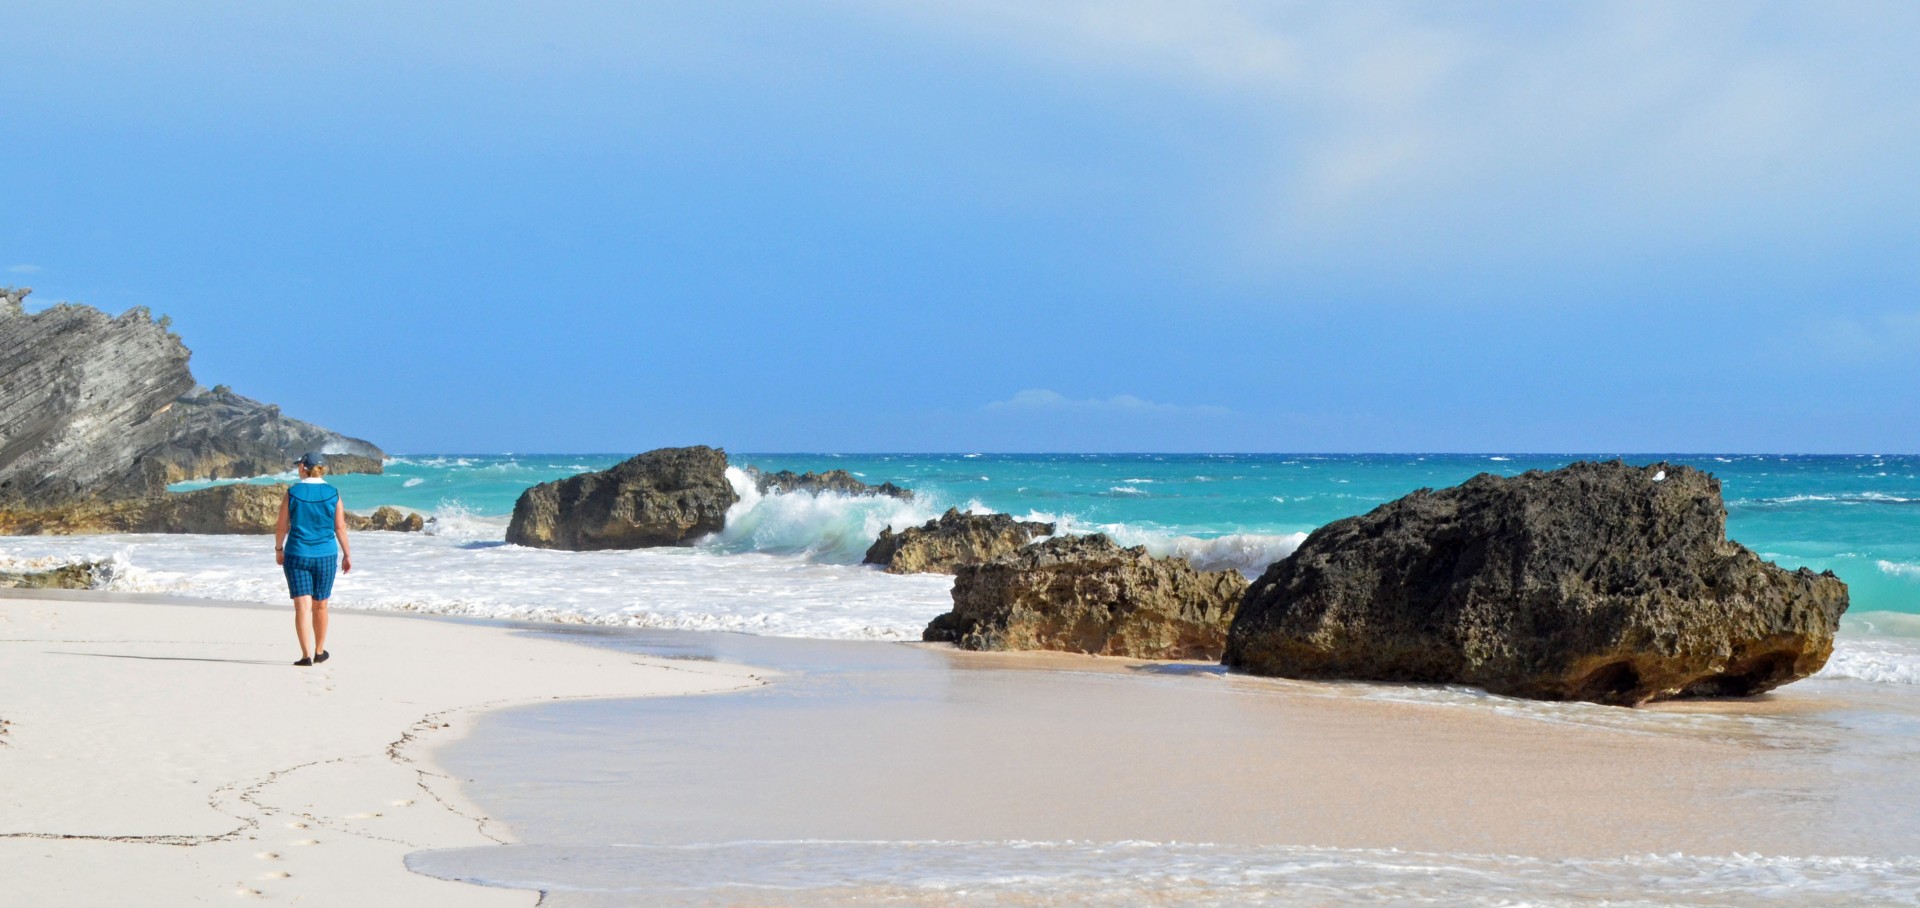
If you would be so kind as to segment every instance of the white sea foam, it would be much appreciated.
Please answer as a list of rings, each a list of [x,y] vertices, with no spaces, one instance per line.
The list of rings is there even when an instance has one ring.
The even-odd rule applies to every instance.
[[[402,488],[411,488],[423,484],[425,480],[420,477],[413,477],[406,480],[402,483]]]
[[[939,514],[925,497],[907,500],[886,496],[852,496],[834,493],[786,492],[762,495],[748,473],[730,466],[726,474],[740,500],[727,512],[724,531],[701,542],[704,547],[726,553],[752,552],[807,556],[814,560],[837,564],[858,564],[879,533],[889,525],[897,531],[926,522]]]
[[[1885,637],[1842,637],[1836,643],[1834,652],[1823,669],[1814,677],[1834,679],[1849,679],[1876,683],[1912,685],[1920,684],[1920,641]]]
[[[1307,533],[1269,534],[1233,534],[1216,537],[1200,537],[1166,532],[1122,523],[1102,523],[1081,521],[1072,516],[1033,511],[1019,519],[1055,524],[1057,535],[1104,533],[1122,546],[1143,546],[1156,556],[1174,556],[1186,558],[1199,570],[1235,570],[1256,577],[1273,563],[1291,554],[1306,539]]]
[[[334,604],[347,609],[394,610],[475,617],[739,632],[781,636],[890,640],[917,639],[926,622],[950,607],[951,576],[937,575],[896,576],[856,565],[823,564],[798,556],[727,554],[687,547],[607,552],[561,552],[505,545],[495,529],[490,540],[477,541],[443,531],[460,524],[443,513],[435,518],[440,534],[361,533],[354,538],[355,571],[337,578]],[[85,558],[111,560],[112,566],[95,588],[277,604],[286,600],[285,580],[273,562],[270,539],[250,536],[118,535],[117,536],[0,538],[0,570],[10,563],[58,563]]]
[[[1896,577],[1913,578],[1920,578],[1920,564],[1915,564],[1896,562],[1885,560],[1877,560],[1876,565],[1882,572]]]
[[[958,841],[766,840],[683,845],[524,845],[414,853],[408,867],[439,878],[543,890],[560,904],[601,905],[591,894],[608,893],[622,905],[635,893],[742,893],[757,903],[776,893],[838,893],[852,901],[956,905],[1039,904],[1108,905],[1176,904],[1197,906],[1439,904],[1476,906],[1557,905],[1665,906],[1918,904],[1920,859],[1822,856],[1644,854],[1610,859],[1553,859],[1508,855],[1293,846],[1134,841]]]

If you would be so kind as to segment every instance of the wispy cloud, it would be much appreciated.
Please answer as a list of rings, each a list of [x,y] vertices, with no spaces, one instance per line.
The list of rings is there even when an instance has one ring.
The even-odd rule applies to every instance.
[[[14,265],[7,269],[9,273],[27,275],[38,273],[42,270],[40,266],[22,263]]]
[[[1203,416],[1212,417],[1233,415],[1227,407],[1211,405],[1188,406],[1157,402],[1129,394],[1123,394],[1105,398],[1074,399],[1048,389],[1027,389],[1014,394],[1011,398],[986,404],[983,408],[988,411],[1018,413],[1083,414],[1118,414],[1172,416]]]
[[[1909,356],[1920,354],[1920,311],[1888,313],[1870,318],[1846,318],[1833,320],[1816,327],[1812,339],[1832,357],[1843,362],[1849,362],[1892,355]]]
[[[1458,255],[1463,244],[1495,257],[1529,249],[1566,257],[1687,244],[1715,245],[1763,234],[1803,238],[1809,231],[1849,229],[1871,210],[1899,217],[1920,197],[1908,153],[1920,137],[1920,60],[1897,43],[1920,24],[1920,8],[1896,3],[1798,6],[1605,2],[1552,6],[1407,3],[1165,2],[1154,0],[975,1],[913,8],[950,33],[968,34],[999,51],[1029,55],[1067,78],[1124,76],[1161,82],[1251,127],[1261,141],[1233,166],[1239,191],[1218,195],[1251,255],[1344,248],[1392,257]]]

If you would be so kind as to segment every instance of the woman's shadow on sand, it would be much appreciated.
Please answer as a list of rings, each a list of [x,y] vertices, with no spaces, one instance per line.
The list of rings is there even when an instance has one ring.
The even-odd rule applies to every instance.
[[[72,652],[63,651],[47,651],[49,654],[158,661],[184,661],[207,662],[252,665],[282,665],[285,663],[266,660],[227,659],[199,657],[149,656],[126,654]]]

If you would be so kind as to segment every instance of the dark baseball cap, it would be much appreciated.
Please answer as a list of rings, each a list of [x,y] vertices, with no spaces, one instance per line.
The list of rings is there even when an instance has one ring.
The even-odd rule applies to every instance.
[[[325,466],[326,464],[326,459],[323,453],[316,451],[308,451],[297,462],[299,465],[311,468]]]

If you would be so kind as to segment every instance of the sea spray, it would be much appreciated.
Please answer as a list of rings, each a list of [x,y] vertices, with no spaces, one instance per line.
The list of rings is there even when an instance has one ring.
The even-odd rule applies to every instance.
[[[729,466],[726,476],[740,500],[727,511],[725,529],[701,541],[701,547],[720,553],[754,552],[785,555],[802,555],[819,562],[833,564],[858,564],[884,527],[901,529],[933,519],[937,514],[927,498],[902,499],[883,495],[850,495],[838,493],[801,491],[761,493],[745,470]]]

